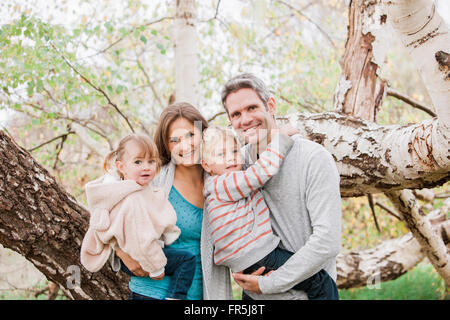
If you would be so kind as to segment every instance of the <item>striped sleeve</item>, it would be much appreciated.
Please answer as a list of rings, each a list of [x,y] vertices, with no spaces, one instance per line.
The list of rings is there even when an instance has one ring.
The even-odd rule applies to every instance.
[[[279,134],[275,136],[273,140],[267,147],[263,153],[261,153],[259,159],[245,171],[235,171],[222,175],[213,177],[213,191],[217,200],[225,202],[234,202],[247,197],[253,192],[262,187],[273,175],[277,173],[282,161],[292,146],[294,141],[288,136]]]

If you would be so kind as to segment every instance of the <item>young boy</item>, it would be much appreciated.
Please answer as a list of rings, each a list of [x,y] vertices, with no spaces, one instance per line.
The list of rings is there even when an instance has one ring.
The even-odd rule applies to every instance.
[[[264,265],[266,273],[281,267],[293,254],[279,246],[280,239],[273,233],[270,220],[270,213],[260,190],[273,175],[277,173],[283,159],[292,147],[293,141],[289,136],[299,132],[295,129],[287,127],[271,131],[271,142],[261,154],[258,160],[246,170],[242,171],[242,158],[239,145],[231,131],[217,127],[210,127],[203,132],[202,157],[202,166],[210,175],[205,181],[204,192],[209,231],[214,242],[214,262],[218,265],[225,265],[235,272],[251,273]],[[311,300],[326,299],[334,300],[339,298],[336,284],[324,269],[293,287],[295,289],[305,291]]]

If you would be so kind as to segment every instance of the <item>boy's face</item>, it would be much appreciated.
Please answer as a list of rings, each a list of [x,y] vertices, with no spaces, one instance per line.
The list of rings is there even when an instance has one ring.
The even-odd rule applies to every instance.
[[[213,145],[212,149],[206,160],[204,158],[202,161],[202,165],[205,170],[212,175],[221,175],[230,172],[234,171],[238,171],[242,169],[242,158],[239,146],[234,139],[224,139],[221,141],[219,141]]]

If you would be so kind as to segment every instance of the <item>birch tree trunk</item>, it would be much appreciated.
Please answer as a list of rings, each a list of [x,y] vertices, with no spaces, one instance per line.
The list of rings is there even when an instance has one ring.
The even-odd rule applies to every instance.
[[[438,127],[447,135],[447,144],[450,136],[448,132],[450,125],[450,66],[438,58],[440,54],[446,55],[450,54],[450,35],[449,28],[437,12],[433,1],[427,0],[396,0],[388,2],[387,6],[388,10],[388,21],[390,21],[400,37],[400,39],[419,70],[432,101],[438,117]]]
[[[417,124],[382,126],[375,123],[334,112],[329,112],[320,114],[299,114],[288,120],[297,127],[303,136],[324,146],[333,156],[341,177],[341,195],[345,197],[361,196],[370,193],[378,193],[392,190],[432,188],[442,185],[450,179],[449,141],[439,128],[437,119],[426,120]],[[279,121],[287,121],[287,118],[280,117]]]
[[[418,205],[415,197],[410,190],[403,190],[401,191],[394,191],[386,193],[386,194],[394,204],[402,215],[403,220],[407,225],[411,232],[418,241],[424,250],[426,255],[436,270],[442,277],[449,288],[450,286],[450,255],[442,239],[433,229],[430,223]]]
[[[59,285],[68,297],[75,299],[126,299],[128,292],[127,280],[123,273],[115,274],[107,265],[99,273],[91,273],[84,269],[79,260],[81,243],[89,223],[89,213],[72,198],[42,166],[33,159],[29,153],[16,145],[4,132],[0,130],[0,242],[5,246],[21,254],[32,263],[51,281]]]
[[[360,251],[354,251],[344,254],[337,255],[337,269],[338,273],[337,282],[338,287],[343,289],[352,288],[376,284],[381,282],[393,280],[399,277],[417,265],[426,256],[422,246],[411,232],[399,238],[385,241],[376,247]],[[445,220],[445,215],[450,206],[444,206],[436,215],[431,213],[427,216],[427,220],[433,227],[447,247],[450,247],[450,220]]]
[[[343,72],[340,83],[337,87],[335,95],[335,109],[346,114],[352,115],[359,118],[371,121],[375,121],[377,108],[380,106],[384,94],[385,82],[379,80],[377,76],[378,66],[374,59],[372,45],[376,37],[370,32],[368,32],[368,25],[376,23],[384,25],[385,21],[381,20],[372,21],[371,17],[375,16],[375,9],[377,6],[372,2],[364,0],[354,0],[350,2],[349,11],[349,20],[347,40],[344,55],[341,62]]]
[[[197,107],[199,101],[198,82],[199,84],[198,53],[198,44],[196,28],[196,11],[195,0],[176,0],[176,15],[174,20],[175,62],[175,102],[188,102]]]
[[[436,13],[434,4],[430,1],[387,1],[388,15],[380,13],[387,12],[380,1],[353,0],[350,5],[349,14],[349,32],[343,62],[343,76],[336,91],[337,109],[347,114],[374,121],[376,109],[381,103],[384,87],[382,83],[380,92],[375,95],[375,86],[377,82],[377,62],[373,61],[372,46],[375,39],[371,32],[387,21],[387,17],[401,37],[406,48],[410,47],[409,54],[418,62],[419,70],[426,81],[428,90],[433,89],[434,103],[439,111],[437,122],[426,127],[434,126],[434,134],[422,135],[420,131],[426,132],[428,130],[416,130],[414,135],[408,135],[408,152],[417,154],[416,160],[420,160],[426,166],[433,168],[435,164],[445,163],[449,159],[448,136],[448,110],[450,87],[448,73],[438,64],[443,62],[438,58],[442,55],[449,56],[442,49],[442,44],[424,44],[441,35],[446,35],[448,44],[448,30]],[[433,231],[430,224],[420,209],[412,192],[408,190],[391,191],[386,193],[402,215],[403,219],[437,271],[441,275],[448,286],[450,282],[450,257],[442,240]],[[391,242],[387,248],[375,248],[373,256],[380,262],[386,250],[389,257],[395,253],[390,250]],[[444,138],[441,148],[442,154],[431,154],[433,141]],[[404,272],[403,267],[408,264],[389,261],[388,269],[394,270],[398,267]],[[409,257],[418,256],[417,246],[405,245],[405,250],[409,250]],[[378,265],[366,257],[363,270]],[[407,159],[404,152],[400,152],[402,159]],[[391,240],[397,245],[403,241]],[[354,260],[358,264],[362,261],[359,258]],[[421,139],[426,149],[420,146]],[[424,57],[428,57],[427,62],[423,63]],[[439,74],[439,70],[444,71],[444,75]],[[422,46],[426,46],[421,50],[416,49]],[[433,51],[435,60],[431,59]],[[410,236],[407,242],[412,243]],[[414,141],[418,141],[416,149]],[[405,168],[411,167],[409,162]],[[380,278],[383,271],[379,271]]]

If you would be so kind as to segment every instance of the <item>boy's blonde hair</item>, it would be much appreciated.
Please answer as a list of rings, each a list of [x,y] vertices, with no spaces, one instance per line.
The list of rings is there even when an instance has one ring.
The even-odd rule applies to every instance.
[[[150,137],[144,134],[138,134],[134,133],[126,136],[120,141],[117,148],[109,153],[105,158],[103,168],[107,173],[112,167],[111,163],[117,161],[121,161],[123,158],[126,150],[126,146],[128,142],[133,141],[137,143],[140,148],[142,153],[145,158],[147,156],[151,159],[155,159],[157,166],[156,171],[156,175],[159,171],[161,166],[161,162],[159,158],[159,153],[155,143]],[[122,174],[117,169],[117,171],[121,178],[123,178]],[[115,169],[115,163],[114,166]]]
[[[218,141],[235,141],[240,148],[240,145],[238,140],[231,130],[226,128],[215,126],[211,126],[203,131],[202,143],[201,147],[202,153],[202,158],[206,163],[210,159],[213,150]]]

